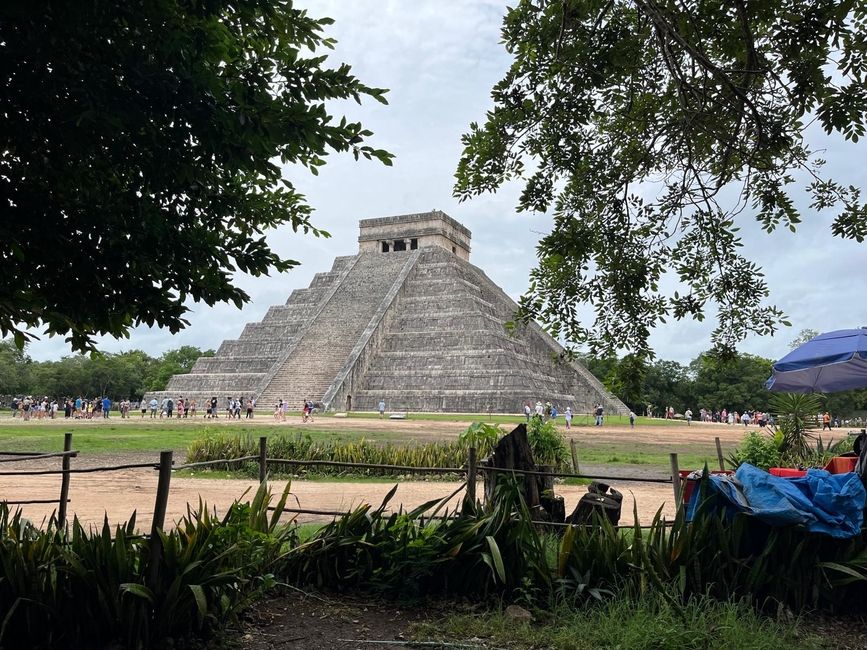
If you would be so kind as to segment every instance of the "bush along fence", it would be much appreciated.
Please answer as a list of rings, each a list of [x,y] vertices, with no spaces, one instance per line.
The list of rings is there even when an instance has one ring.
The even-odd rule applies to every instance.
[[[138,464],[142,468],[160,468],[152,535],[135,535],[135,521],[88,532],[74,517],[71,525],[55,516],[40,530],[0,502],[0,613],[0,644],[4,647],[102,647],[113,643],[144,648],[164,638],[206,634],[234,621],[237,613],[278,583],[336,589],[358,589],[393,596],[428,596],[491,597],[543,607],[606,599],[611,593],[639,600],[651,592],[662,595],[676,610],[693,598],[746,599],[760,607],[839,612],[867,610],[867,544],[863,537],[842,541],[792,528],[771,528],[743,514],[732,519],[702,511],[688,524],[681,507],[671,522],[657,512],[649,526],[629,525],[620,530],[601,515],[585,526],[540,527],[527,502],[524,480],[582,474],[501,468],[479,462],[469,450],[465,465],[441,468],[467,475],[468,495],[457,510],[448,511],[453,494],[408,511],[387,509],[397,485],[380,506],[362,505],[346,513],[331,513],[334,519],[302,541],[295,526],[281,522],[289,495],[288,484],[274,505],[266,483],[268,469],[288,460],[269,458],[266,438],[260,440],[257,454],[172,467],[171,452],[162,452],[159,464]],[[163,528],[172,470],[238,461],[259,463],[261,486],[250,503],[234,503],[220,520],[203,504],[190,508],[170,531]],[[120,466],[74,469],[71,438],[60,470],[49,470],[65,478],[80,471],[112,471]],[[493,483],[491,500],[473,498],[474,474],[502,477]],[[674,470],[671,479],[660,479],[680,490]],[[611,477],[612,482],[639,478]]]

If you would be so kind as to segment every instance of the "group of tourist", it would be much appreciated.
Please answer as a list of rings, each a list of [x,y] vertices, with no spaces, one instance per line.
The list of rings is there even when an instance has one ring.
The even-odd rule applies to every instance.
[[[548,401],[543,404],[541,400],[537,400],[534,406],[531,402],[525,402],[523,408],[523,413],[528,424],[532,416],[536,416],[540,418],[544,421],[551,420],[556,420],[561,411],[557,406]],[[592,414],[595,419],[595,426],[603,426],[604,422],[604,405],[600,403],[594,406]],[[567,406],[563,412],[562,410],[566,428],[571,429],[574,416],[571,406]],[[634,426],[636,415],[630,412],[630,424]]]
[[[175,418],[180,419],[197,417],[199,408],[197,400],[193,399],[186,399],[181,396],[176,401],[169,397],[165,397],[160,401],[153,397],[149,402],[141,402],[141,417],[144,418],[149,412],[151,418]],[[226,398],[225,411],[227,419],[241,419],[241,412],[246,408],[246,418],[253,419],[256,400],[254,397],[246,398],[242,397],[236,398],[230,396]],[[214,395],[210,400],[205,400],[205,411],[204,418],[209,419],[215,419],[220,417],[219,399]]]
[[[81,419],[108,418],[112,407],[112,401],[109,397],[83,398],[85,397],[56,399],[45,396],[35,399],[31,396],[13,398],[10,406],[12,418],[18,417],[25,421],[33,419],[54,419],[58,417],[62,408],[65,419]],[[123,417],[127,417],[129,409],[129,401],[122,401],[117,406]],[[126,404],[126,411],[122,410]]]

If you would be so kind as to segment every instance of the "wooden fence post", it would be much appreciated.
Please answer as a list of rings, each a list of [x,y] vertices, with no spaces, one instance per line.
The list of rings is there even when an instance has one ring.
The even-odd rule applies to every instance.
[[[725,470],[724,458],[723,455],[720,438],[715,436],[715,441],[716,449],[718,460],[720,471]]]
[[[573,472],[579,475],[580,471],[578,460],[577,449],[577,444],[574,438],[570,440],[570,446]]]
[[[150,551],[149,570],[150,584],[154,587],[159,576],[159,568],[162,556],[162,543],[158,532],[164,528],[171,477],[173,452],[169,450],[160,452],[159,474],[150,541]]]
[[[467,497],[470,502],[475,504],[476,500],[477,466],[477,451],[475,447],[471,446],[468,451],[467,487]]]
[[[260,483],[265,482],[267,475],[267,436],[263,436],[259,438],[259,479]]]
[[[678,453],[670,453],[670,460],[672,476],[673,492],[674,492],[675,504],[678,509],[681,507],[681,482],[679,470],[678,457]]]
[[[58,513],[58,528],[65,528],[68,509],[68,496],[69,492],[70,476],[69,472],[71,457],[66,453],[62,458],[62,468],[63,472],[61,482],[61,486]],[[73,435],[70,431],[64,434],[64,441],[63,452],[69,452],[72,448],[72,439]]]

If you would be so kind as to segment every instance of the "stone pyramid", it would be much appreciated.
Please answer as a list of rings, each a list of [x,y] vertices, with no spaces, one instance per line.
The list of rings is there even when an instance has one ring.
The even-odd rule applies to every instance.
[[[331,410],[375,410],[381,398],[389,411],[493,413],[520,413],[524,403],[540,400],[585,414],[601,401],[609,413],[625,413],[629,410],[579,363],[561,360],[562,346],[533,322],[508,333],[504,324],[512,318],[518,306],[480,269],[469,263],[471,231],[440,211],[425,213],[361,220],[358,255],[336,258],[330,271],[317,274],[308,288],[293,291],[285,305],[271,307],[261,322],[247,324],[238,339],[224,341],[213,358],[200,358],[189,374],[173,376],[164,392],[146,396],[196,399],[200,405],[215,395],[222,410],[228,397],[256,397],[258,406],[269,408],[282,398],[293,410],[308,398]]]

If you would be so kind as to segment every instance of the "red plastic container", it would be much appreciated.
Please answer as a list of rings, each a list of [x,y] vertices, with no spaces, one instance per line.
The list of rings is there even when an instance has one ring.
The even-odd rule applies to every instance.
[[[854,471],[857,461],[857,457],[832,457],[824,469],[833,474],[838,474],[852,472]]]
[[[791,468],[773,467],[769,469],[769,473],[774,476],[786,478],[799,478],[805,476],[807,472],[806,470],[802,470]]]

